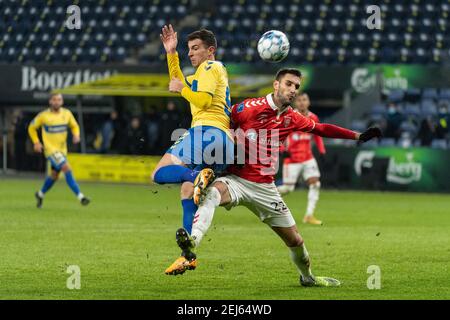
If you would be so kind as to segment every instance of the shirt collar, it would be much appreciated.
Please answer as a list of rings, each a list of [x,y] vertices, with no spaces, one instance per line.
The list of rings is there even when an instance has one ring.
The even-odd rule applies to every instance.
[[[266,96],[266,99],[268,103],[273,110],[278,111],[278,107],[275,104],[272,97],[272,93],[271,93]]]

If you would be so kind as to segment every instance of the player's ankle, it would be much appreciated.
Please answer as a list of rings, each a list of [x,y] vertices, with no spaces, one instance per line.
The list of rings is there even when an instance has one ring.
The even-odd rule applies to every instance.
[[[190,261],[196,259],[196,255],[192,250],[188,249],[184,250],[183,250],[181,255],[185,257],[186,259]]]

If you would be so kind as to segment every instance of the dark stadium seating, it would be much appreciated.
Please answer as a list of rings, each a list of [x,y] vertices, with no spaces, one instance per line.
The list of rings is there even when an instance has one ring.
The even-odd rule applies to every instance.
[[[398,132],[393,136],[386,136],[378,143],[382,146],[400,145],[399,146],[421,145],[421,141],[422,135],[426,135],[421,127],[425,120],[429,121],[433,129],[431,133],[431,139],[428,145],[434,148],[446,149],[450,147],[450,90],[446,88],[440,89],[429,88],[421,90],[415,89],[410,89],[406,91],[398,90],[391,91],[387,96],[384,103],[380,103],[374,104],[364,118],[353,120],[351,126],[353,130],[360,131],[364,130],[368,125],[378,125],[386,130],[390,118],[389,109],[389,105],[395,105],[399,113],[394,122],[398,124]],[[388,130],[389,134],[393,133]]]
[[[127,2],[115,0],[80,1],[82,16],[82,30],[69,30],[64,27],[67,7],[73,4],[73,0],[0,0],[0,10],[2,17],[0,21],[0,62],[123,62],[133,48],[142,49],[146,44],[159,41],[158,35],[163,24],[171,22],[176,26],[188,15],[198,19],[198,25],[178,29],[181,40],[190,32],[200,27],[210,28],[215,32],[221,46],[217,58],[226,62],[260,62],[256,49],[256,44],[261,34],[270,29],[279,29],[287,34],[291,43],[291,54],[286,58],[286,62],[324,64],[397,63],[441,64],[450,61],[450,0],[378,1],[384,17],[389,13],[389,19],[383,19],[382,30],[368,30],[366,24],[366,7],[374,2],[367,0],[344,0],[336,2],[329,0],[217,0],[205,1],[181,0],[135,0]],[[161,51],[141,56],[141,62],[156,62],[165,58],[162,46]],[[443,97],[449,100],[450,94]]]

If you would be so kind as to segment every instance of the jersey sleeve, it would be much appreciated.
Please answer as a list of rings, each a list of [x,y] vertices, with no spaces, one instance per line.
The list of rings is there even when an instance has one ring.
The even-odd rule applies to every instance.
[[[355,132],[351,130],[345,128],[330,124],[322,123],[317,123],[312,132],[314,134],[320,135],[320,136],[324,137],[340,139],[358,140],[358,134]]]
[[[295,112],[294,114],[293,112],[293,124],[295,128],[293,128],[297,131],[308,132],[312,131],[315,127],[316,126],[316,122],[310,118],[304,116],[299,113]]]
[[[78,136],[80,135],[80,131],[79,126],[74,117],[72,113],[73,112],[68,111],[69,113],[69,120],[68,125],[71,130],[73,136]]]
[[[174,78],[178,78],[179,80],[184,81],[185,85],[191,86],[191,85],[182,72],[180,66],[178,53],[173,53],[175,54],[167,54],[167,58],[169,73],[169,77],[170,79]]]
[[[43,122],[43,118],[42,113],[39,113],[30,123],[28,127],[28,132],[31,139],[33,143],[34,144],[39,142],[38,133],[38,129],[42,126]]]
[[[322,137],[317,135],[313,135],[313,138],[317,148],[320,154],[325,154],[326,152],[325,146]],[[311,117],[316,123],[320,123],[318,116],[314,114],[313,113]]]
[[[206,92],[213,96],[220,78],[220,73],[219,66],[216,62],[208,61],[199,67],[197,80],[194,80],[191,87],[192,91]]]
[[[325,154],[326,152],[325,146],[323,140],[323,138],[317,135],[313,135],[314,140],[318,150],[320,154]]]
[[[242,123],[247,119],[248,115],[248,108],[245,108],[245,103],[246,101],[241,102],[241,103],[233,105],[231,111],[231,121],[233,128],[238,128],[240,125]]]
[[[209,94],[205,92],[195,92],[190,89],[191,88],[185,87],[184,87],[181,92],[182,97],[183,97],[188,101],[197,107],[202,109],[206,108],[210,106],[212,102],[212,96]]]

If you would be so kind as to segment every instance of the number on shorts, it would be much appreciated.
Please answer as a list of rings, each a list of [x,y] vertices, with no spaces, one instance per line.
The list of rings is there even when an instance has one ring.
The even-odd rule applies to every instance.
[[[60,152],[56,152],[51,156],[54,161],[57,165],[59,165],[65,161],[65,156]]]
[[[275,211],[279,212],[283,212],[287,210],[287,207],[283,201],[278,201],[280,202],[271,202],[271,204],[274,208]]]

